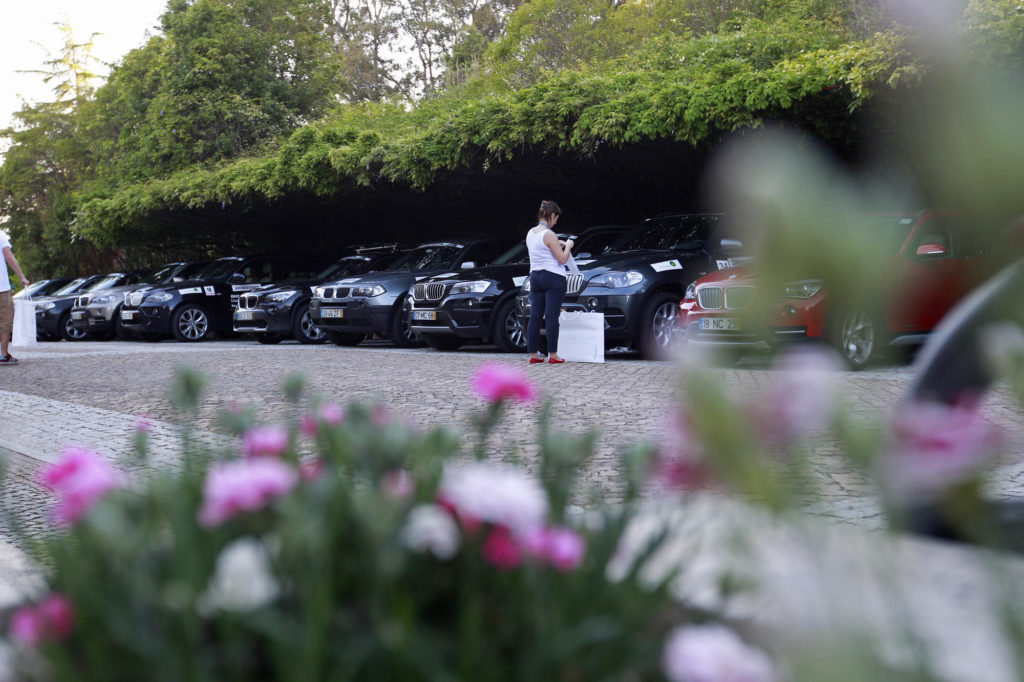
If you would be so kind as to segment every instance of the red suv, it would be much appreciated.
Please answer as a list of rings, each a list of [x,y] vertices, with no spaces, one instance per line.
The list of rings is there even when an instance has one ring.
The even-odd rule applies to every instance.
[[[769,318],[764,321],[745,319],[742,312],[752,304],[758,295],[756,278],[750,267],[730,267],[708,274],[690,285],[680,306],[680,333],[688,343],[738,350],[767,350],[783,342],[810,339],[825,340],[836,346],[851,368],[862,369],[885,348],[922,344],[944,315],[968,292],[991,273],[991,262],[970,236],[967,224],[961,228],[947,212],[926,211],[916,214],[877,216],[871,219],[881,239],[893,248],[892,294],[870,309],[830,310],[827,283],[819,277],[789,281],[775,297],[764,306]]]

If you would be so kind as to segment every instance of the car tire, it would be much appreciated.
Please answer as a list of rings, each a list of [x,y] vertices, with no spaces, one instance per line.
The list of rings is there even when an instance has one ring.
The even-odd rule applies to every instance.
[[[135,334],[124,327],[121,317],[121,306],[119,306],[115,309],[112,321],[113,331],[113,338],[119,340],[132,340],[135,338]]]
[[[306,344],[321,344],[327,342],[327,335],[315,324],[309,311],[309,306],[308,302],[299,306],[295,313],[293,328],[293,337],[301,343]]]
[[[396,347],[403,348],[421,347],[424,343],[411,329],[411,322],[409,318],[409,309],[404,301],[395,305],[392,311],[389,327],[388,338]]]
[[[280,343],[284,338],[284,336],[280,334],[270,333],[254,333],[250,335],[259,343],[265,345],[275,345]]]
[[[182,342],[198,342],[207,339],[211,332],[211,326],[209,314],[203,307],[192,303],[187,303],[182,305],[174,311],[171,317],[171,331],[174,338]]]
[[[81,341],[87,338],[87,333],[73,326],[70,317],[70,310],[61,316],[58,323],[58,330],[61,338],[66,341]]]
[[[355,346],[362,342],[365,338],[365,334],[349,333],[344,333],[332,331],[324,331],[325,336],[329,341],[335,345],[345,347]]]
[[[515,299],[511,298],[499,306],[493,320],[492,342],[503,352],[510,353],[526,353],[526,331],[516,310]]]
[[[465,343],[465,339],[458,336],[431,334],[422,336],[422,341],[428,346],[433,349],[441,351],[455,351],[462,347]]]
[[[677,319],[680,295],[667,292],[661,292],[653,295],[644,307],[640,318],[639,341],[639,349],[644,359],[664,359],[668,357],[672,348],[672,343],[675,336],[675,327]]]
[[[880,357],[883,344],[883,329],[880,316],[867,310],[857,308],[840,313],[832,322],[831,341],[849,368],[853,370],[863,370]]]

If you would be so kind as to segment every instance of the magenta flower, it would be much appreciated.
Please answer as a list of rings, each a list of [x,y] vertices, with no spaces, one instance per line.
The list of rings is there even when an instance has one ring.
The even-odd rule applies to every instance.
[[[332,402],[328,402],[320,405],[317,410],[318,417],[330,426],[338,426],[344,420],[345,414],[345,410],[338,404]]]
[[[410,474],[406,470],[397,469],[386,472],[382,477],[380,483],[381,490],[384,495],[392,499],[401,500],[405,499],[412,495],[415,487],[414,482]]]
[[[571,529],[563,527],[549,527],[531,532],[524,541],[524,545],[532,556],[547,562],[561,572],[568,572],[577,569],[582,562],[585,550],[585,540],[577,533]]]
[[[38,606],[27,606],[20,609],[13,615],[10,624],[10,634],[13,639],[26,646],[35,647],[44,641],[62,641],[70,635],[74,628],[74,611],[70,602],[62,595],[56,593],[47,596]]]
[[[311,481],[320,477],[326,470],[326,466],[323,460],[318,457],[300,459],[299,466],[299,470],[302,480],[307,481]]]
[[[507,365],[495,363],[485,363],[480,366],[472,381],[473,390],[490,403],[495,403],[506,400],[526,403],[535,401],[538,395],[537,390],[522,371]]]
[[[745,643],[731,630],[721,625],[703,625],[678,628],[669,634],[664,650],[663,671],[670,682],[773,682],[776,677],[771,659],[764,652]]]
[[[314,438],[317,434],[317,423],[315,417],[312,415],[307,413],[300,418],[299,429],[303,436],[310,438]]]
[[[147,416],[143,415],[144,416],[139,416],[135,423],[135,429],[138,434],[148,434],[152,429],[152,423]]]
[[[522,564],[523,553],[519,543],[506,527],[499,526],[492,529],[485,541],[481,549],[484,559],[502,570],[511,570]]]
[[[261,457],[216,464],[209,472],[205,481],[203,503],[197,517],[203,526],[217,526],[238,513],[262,509],[269,501],[289,493],[297,483],[298,475],[290,466],[277,459]]]
[[[895,495],[919,500],[933,497],[960,483],[975,477],[985,468],[993,463],[1005,442],[1002,431],[984,421],[973,406],[948,406],[936,403],[919,402],[906,405],[897,415],[891,425],[888,444],[883,456],[880,469],[884,485]]]
[[[671,413],[668,419],[662,441],[658,446],[652,469],[651,476],[655,483],[670,489],[689,490],[699,489],[707,484],[710,477],[703,445],[693,431],[688,415],[680,411]]]
[[[268,425],[264,426],[255,426],[244,433],[243,440],[243,452],[246,457],[279,456],[287,451],[289,443],[289,434],[285,427],[277,425]]]
[[[55,521],[62,525],[75,523],[91,509],[93,505],[109,491],[123,485],[121,476],[101,455],[88,449],[77,447],[66,447],[62,452],[60,461],[42,470],[40,474],[40,481],[47,487],[60,495],[60,501],[54,510]]]

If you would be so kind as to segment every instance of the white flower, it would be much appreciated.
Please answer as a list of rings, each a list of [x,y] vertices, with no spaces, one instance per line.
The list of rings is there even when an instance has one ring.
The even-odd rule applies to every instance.
[[[439,505],[418,505],[411,510],[406,524],[400,534],[399,539],[402,545],[410,550],[423,553],[429,552],[439,559],[446,560],[454,556],[459,546],[460,541],[458,528],[450,513]]]
[[[257,609],[273,601],[280,592],[280,588],[270,569],[267,549],[263,542],[256,538],[244,537],[227,546],[218,557],[215,574],[199,602],[200,612],[208,613],[220,610],[236,612],[245,612]]]
[[[776,679],[770,658],[762,651],[746,644],[732,630],[720,625],[679,627],[670,634],[665,646],[663,666],[666,677],[672,682],[770,682]]]
[[[485,522],[504,526],[520,536],[544,524],[548,509],[548,503],[545,492],[537,481],[518,469],[481,463],[446,467],[439,491],[440,502],[454,509],[460,521],[464,523]]]

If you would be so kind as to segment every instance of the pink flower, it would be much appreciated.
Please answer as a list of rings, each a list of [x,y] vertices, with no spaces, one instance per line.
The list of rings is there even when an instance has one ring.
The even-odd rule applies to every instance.
[[[317,423],[315,417],[310,414],[305,414],[300,418],[299,428],[300,432],[307,438],[314,438],[317,434]]]
[[[337,426],[344,420],[345,414],[345,410],[338,404],[332,402],[328,402],[320,405],[317,410],[318,417],[330,426]]]
[[[663,671],[670,682],[771,682],[776,679],[771,659],[762,651],[746,644],[732,630],[720,625],[703,625],[678,628],[669,634],[664,650]]]
[[[308,482],[318,478],[327,470],[323,460],[317,457],[303,458],[299,463],[299,471],[302,479]]]
[[[199,522],[205,526],[217,526],[240,512],[260,510],[271,500],[283,496],[293,489],[297,482],[298,476],[292,468],[280,460],[269,458],[254,458],[215,464],[208,473],[205,483],[203,504],[198,514]]]
[[[585,549],[585,543],[582,537],[571,529],[563,527],[551,527],[543,529],[539,529],[529,534],[525,540],[524,545],[532,556],[548,562],[559,571],[564,573],[577,569],[582,562]]]
[[[705,486],[711,476],[707,466],[704,447],[694,432],[687,414],[680,411],[672,413],[669,417],[666,426],[666,433],[658,447],[651,474],[656,483],[671,489],[694,490]]]
[[[489,403],[496,403],[507,399],[518,402],[531,402],[537,400],[537,390],[522,371],[507,365],[495,363],[485,363],[480,366],[472,381],[473,389]]]
[[[109,491],[122,486],[121,475],[100,455],[90,450],[78,447],[66,447],[62,452],[61,460],[41,471],[40,479],[43,484],[60,495],[61,499],[54,511],[54,517],[57,523],[62,525],[75,523],[91,509],[93,505]]]
[[[469,532],[476,523],[487,523],[504,526],[521,537],[543,524],[548,510],[546,493],[537,481],[518,469],[478,462],[446,467],[438,491],[438,502],[452,511]]]
[[[289,435],[287,429],[278,425],[269,425],[265,426],[255,426],[245,432],[243,439],[243,452],[246,457],[279,456],[287,451],[289,443]]]
[[[74,611],[72,605],[62,594],[50,594],[37,606],[27,606],[20,609],[13,615],[10,624],[10,634],[15,640],[24,645],[34,647],[47,640],[62,641],[70,635],[74,628]]]
[[[1000,430],[984,421],[973,406],[950,406],[927,402],[919,402],[906,405],[892,422],[887,447],[881,462],[881,473],[884,484],[894,495],[918,499],[934,497],[951,487],[976,476],[996,459],[998,452],[1004,444],[1004,436]]]
[[[481,551],[485,560],[503,570],[510,570],[522,564],[523,553],[518,542],[506,527],[499,526],[492,529],[485,541]]]
[[[152,424],[147,416],[143,415],[136,420],[135,427],[136,432],[140,434],[145,434],[149,433],[152,429]]]
[[[382,477],[380,483],[382,493],[388,497],[399,500],[408,498],[414,491],[414,483],[410,474],[406,470],[397,469],[386,472]]]

